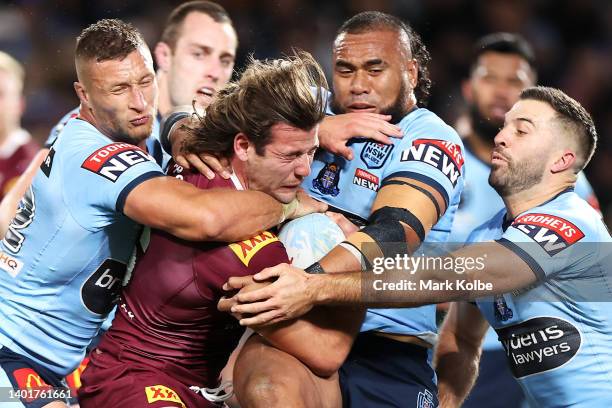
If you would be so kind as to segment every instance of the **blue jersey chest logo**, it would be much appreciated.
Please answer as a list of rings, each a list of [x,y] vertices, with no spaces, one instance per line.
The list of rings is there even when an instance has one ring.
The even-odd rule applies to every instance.
[[[330,195],[334,197],[338,195],[340,191],[338,185],[340,178],[340,166],[335,163],[326,163],[324,167],[320,171],[317,176],[312,183],[314,188],[318,190],[323,194]]]
[[[360,157],[362,161],[366,164],[367,168],[372,169],[379,169],[383,167],[386,161],[390,155],[393,149],[394,145],[387,145],[375,142],[367,142],[364,146],[361,152]]]

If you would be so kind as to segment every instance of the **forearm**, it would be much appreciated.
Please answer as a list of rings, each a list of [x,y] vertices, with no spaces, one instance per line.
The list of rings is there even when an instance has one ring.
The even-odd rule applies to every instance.
[[[254,329],[277,348],[288,353],[300,360],[316,374],[323,377],[328,377],[338,370],[348,354],[363,319],[364,311],[345,308],[316,308],[300,319],[261,328]],[[347,321],[358,322],[353,324],[346,323]]]

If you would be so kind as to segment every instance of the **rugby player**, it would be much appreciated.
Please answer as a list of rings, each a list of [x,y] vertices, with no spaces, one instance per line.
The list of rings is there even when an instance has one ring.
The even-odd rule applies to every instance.
[[[536,84],[535,55],[530,44],[518,34],[506,33],[492,33],[478,40],[474,47],[469,78],[462,83],[462,92],[469,110],[457,120],[455,128],[462,137],[465,145],[466,182],[452,228],[449,242],[460,244],[464,243],[472,231],[504,208],[503,200],[487,182],[491,169],[491,156],[494,146],[494,138],[504,123],[504,115],[518,99],[521,91]],[[490,328],[483,343],[478,379],[468,398],[463,405],[467,408],[475,408],[490,404],[493,399],[497,408],[513,408],[524,403],[525,398],[505,362],[506,356],[494,330]],[[579,172],[574,191],[595,208],[599,208],[597,199],[583,172]],[[501,400],[495,398],[502,389],[508,393],[508,397]],[[439,385],[442,398],[447,386],[443,378]]]
[[[355,138],[349,143],[355,154],[353,161],[321,149],[315,157],[310,174],[302,185],[311,195],[329,204],[331,209],[365,227],[353,233],[319,262],[307,269],[312,273],[336,272],[358,269],[384,254],[415,250],[424,242],[446,242],[463,184],[462,144],[456,132],[433,113],[422,107],[430,84],[427,72],[429,55],[418,35],[405,23],[393,16],[378,12],[364,12],[352,17],[340,27],[333,45],[334,89],[331,105],[332,113],[362,115],[375,113],[391,115],[391,121],[402,129],[403,139],[394,139],[392,144],[386,145]],[[338,327],[347,334],[345,347],[350,347],[354,337],[355,342],[347,359],[339,370],[343,404],[352,407],[405,406],[407,401],[437,403],[436,376],[431,366],[431,350],[436,341],[435,306],[426,307],[400,310],[380,309],[365,311],[354,310],[343,314]],[[250,406],[300,406],[302,397],[319,380],[312,376],[305,378],[291,373],[302,372],[299,362],[267,345],[255,335],[247,341],[236,363],[235,391],[240,402]]]
[[[504,348],[512,373],[523,389],[530,405],[545,407],[590,406],[610,406],[612,402],[611,386],[612,352],[608,345],[612,335],[612,312],[608,303],[612,294],[612,239],[599,213],[573,191],[578,174],[590,160],[595,150],[597,138],[595,127],[589,114],[580,104],[555,88],[533,87],[522,91],[519,100],[506,115],[504,127],[496,136],[489,181],[504,200],[505,208],[473,233],[467,241],[476,242],[450,254],[449,259],[476,259],[487,255],[482,267],[468,268],[449,285],[441,285],[438,290],[380,291],[373,294],[374,274],[338,274],[312,275],[286,265],[264,270],[254,279],[265,280],[280,276],[277,281],[265,288],[238,296],[238,302],[257,302],[232,307],[236,313],[260,313],[253,317],[245,318],[242,323],[257,325],[299,316],[315,304],[359,304],[368,298],[375,304],[394,303],[398,306],[463,299],[477,299],[476,304],[466,302],[453,304],[441,332],[437,350],[437,374],[448,386],[442,402],[445,407],[459,406],[469,391],[477,371],[480,344],[489,324],[495,329]],[[448,275],[440,263],[424,262],[414,273],[398,267],[385,270],[385,281],[437,282],[448,282]],[[472,290],[466,288],[479,282],[484,284]]]
[[[62,378],[79,364],[87,346],[114,305],[142,224],[163,230],[183,239],[202,241],[233,241],[247,238],[287,218],[327,207],[303,196],[284,205],[263,192],[218,190],[205,191],[172,177],[166,177],[152,158],[137,146],[150,135],[156,111],[157,87],[151,55],[139,32],[121,20],[102,20],[85,29],[77,39],[75,62],[78,80],[75,90],[83,108],[78,118],[69,121],[52,147],[23,198],[18,211],[0,245],[2,256],[0,286],[0,386],[22,389],[29,374],[52,387],[62,386]],[[53,401],[21,399],[24,406],[37,407]],[[238,215],[246,218],[240,223],[234,222]],[[51,397],[61,400],[66,394]]]

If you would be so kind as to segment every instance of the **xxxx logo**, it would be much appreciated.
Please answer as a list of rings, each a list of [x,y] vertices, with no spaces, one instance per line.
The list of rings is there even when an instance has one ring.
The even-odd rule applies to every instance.
[[[163,385],[156,385],[152,386],[149,386],[145,388],[146,397],[149,404],[159,401],[168,401],[177,403],[184,407],[186,406],[175,391]]]
[[[268,231],[265,231],[250,239],[228,245],[230,248],[238,258],[242,261],[245,266],[248,266],[250,261],[256,253],[264,247],[271,243],[279,241],[276,235]]]

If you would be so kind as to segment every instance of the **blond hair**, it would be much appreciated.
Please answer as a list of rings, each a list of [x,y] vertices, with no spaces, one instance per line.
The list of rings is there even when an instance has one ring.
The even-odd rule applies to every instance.
[[[18,61],[8,54],[4,52],[0,51],[0,70],[4,71],[14,76],[18,81],[22,90],[25,78],[25,72],[23,67]]]

